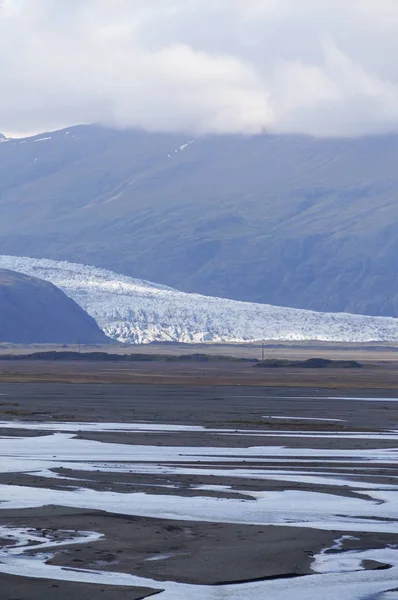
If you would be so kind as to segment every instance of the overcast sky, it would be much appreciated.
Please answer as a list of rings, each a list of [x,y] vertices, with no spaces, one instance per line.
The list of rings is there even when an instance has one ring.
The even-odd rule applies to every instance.
[[[398,0],[4,0],[0,2],[0,131],[11,133],[38,132],[84,122],[97,122],[109,125],[191,133],[226,133],[297,132],[318,135],[354,135],[398,130]]]

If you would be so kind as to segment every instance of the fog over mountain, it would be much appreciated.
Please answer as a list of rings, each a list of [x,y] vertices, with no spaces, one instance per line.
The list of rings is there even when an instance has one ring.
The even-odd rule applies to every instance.
[[[2,92],[0,99],[0,130],[7,133],[44,131],[78,123],[95,122],[114,126],[189,133],[245,133],[280,132],[340,136],[396,131],[398,124],[398,88],[396,71],[398,6],[395,0],[201,0],[33,0],[3,0],[0,12],[0,39]]]

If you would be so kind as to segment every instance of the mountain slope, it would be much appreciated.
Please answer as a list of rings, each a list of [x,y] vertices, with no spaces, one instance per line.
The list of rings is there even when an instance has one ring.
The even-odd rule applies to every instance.
[[[398,283],[396,256],[398,249],[398,135],[348,139],[314,139],[306,136],[206,137],[191,141],[188,136],[111,130],[90,126],[82,126],[23,140],[8,140],[0,144],[0,253],[41,257],[95,264],[128,275],[210,295],[312,309],[398,316]]]
[[[79,340],[83,343],[105,343],[109,341],[98,327],[94,320],[60,290],[50,283],[31,276],[28,276],[5,269],[0,269],[0,342],[21,343],[75,343]]]
[[[8,256],[0,256],[0,267],[11,268],[19,272],[37,276],[53,283],[60,288],[95,318],[107,335],[124,342],[145,343],[155,341],[210,342],[249,341],[266,339],[283,340],[374,341],[398,340],[398,319],[342,314],[325,314],[308,311],[240,302],[185,293],[162,286],[116,274],[108,271],[77,264]]]

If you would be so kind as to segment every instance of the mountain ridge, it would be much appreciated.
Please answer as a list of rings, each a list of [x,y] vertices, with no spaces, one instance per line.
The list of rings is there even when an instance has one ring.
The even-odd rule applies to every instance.
[[[51,283],[30,275],[22,274],[8,269],[0,268],[0,341],[4,342],[21,344],[40,343],[74,343],[78,342],[90,344],[99,343],[103,344],[109,341],[91,317],[76,303]]]
[[[186,291],[241,300],[325,311],[343,311],[373,315],[398,316],[398,278],[395,258],[398,248],[398,177],[395,166],[398,160],[398,134],[354,138],[317,139],[306,136],[277,135],[204,137],[193,140],[190,136],[114,130],[93,126],[80,126],[0,144],[0,254],[35,256],[91,264]]]

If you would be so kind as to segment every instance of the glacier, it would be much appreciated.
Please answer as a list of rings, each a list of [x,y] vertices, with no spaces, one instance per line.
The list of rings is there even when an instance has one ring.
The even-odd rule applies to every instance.
[[[61,289],[93,317],[108,336],[123,343],[138,344],[157,342],[205,343],[252,342],[265,340],[286,341],[318,341],[345,342],[398,341],[398,319],[387,317],[378,317],[340,313],[326,313],[238,301],[182,292],[169,287],[117,274],[100,268],[67,262],[14,256],[0,255],[0,267],[37,277],[52,283]]]

